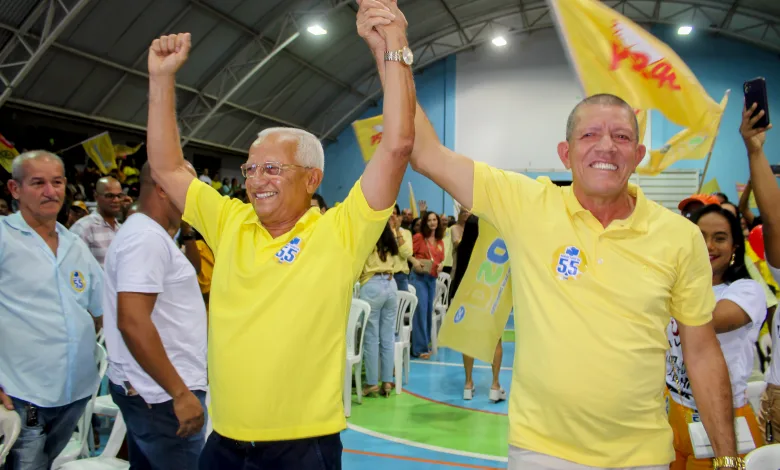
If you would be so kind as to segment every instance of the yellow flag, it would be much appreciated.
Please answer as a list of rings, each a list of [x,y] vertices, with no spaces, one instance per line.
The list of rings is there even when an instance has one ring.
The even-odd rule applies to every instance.
[[[116,158],[112,141],[107,131],[82,143],[83,148],[87,154],[97,166],[101,173],[108,174],[110,170],[116,168]]]
[[[412,187],[411,182],[408,183],[409,188],[409,192],[410,208],[412,212],[413,217],[416,218],[420,216],[419,213],[416,202]]]
[[[751,193],[749,199],[749,208],[753,209],[757,209],[758,207],[755,198],[755,193],[751,191]],[[742,199],[741,198],[746,186],[745,184],[737,183],[736,184],[736,188],[738,196],[738,199]]]
[[[721,192],[717,179],[713,178],[707,182],[702,185],[698,193],[711,195],[717,192]]]
[[[657,175],[677,161],[684,160],[695,160],[704,159],[712,149],[719,131],[722,115],[728,101],[728,91],[720,104],[720,114],[714,115],[705,115],[700,123],[681,131],[670,139],[660,150],[653,150],[649,152],[649,158],[647,164],[636,168],[637,173],[644,175]]]
[[[372,157],[382,139],[383,127],[383,116],[381,115],[375,117],[353,122],[352,126],[357,138],[364,161],[368,162]]]
[[[119,158],[123,158],[134,154],[140,149],[143,143],[141,143],[134,147],[132,147],[122,144],[114,144],[113,147],[115,156]]]
[[[725,103],[717,104],[707,93],[687,66],[672,49],[638,25],[603,3],[593,0],[548,0],[555,15],[555,21],[571,60],[587,95],[607,93],[619,96],[640,112],[637,116],[641,121],[645,110],[656,109],[672,122],[686,128],[659,151],[651,153],[651,164],[643,170],[644,174],[657,174],[672,163],[681,159],[703,158],[710,150],[719,126]]]
[[[494,227],[481,219],[479,219],[479,234],[469,261],[468,267],[446,314],[439,335],[439,344],[489,363],[492,362],[496,346],[503,333],[513,305],[511,289],[509,256],[505,244]]]
[[[8,173],[12,173],[12,164],[15,157],[19,155],[19,152],[15,149],[14,144],[7,140],[0,134],[0,164]]]

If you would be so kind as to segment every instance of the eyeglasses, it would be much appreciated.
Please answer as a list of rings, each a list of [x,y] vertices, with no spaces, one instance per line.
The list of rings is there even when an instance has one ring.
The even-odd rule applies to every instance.
[[[100,195],[101,196],[107,199],[119,199],[123,197],[125,195],[122,193],[115,194],[111,193],[105,193]]]
[[[285,170],[291,168],[298,168],[307,169],[311,167],[292,164],[284,164],[277,162],[266,162],[259,164],[254,163],[250,164],[244,164],[240,167],[244,178],[253,178],[257,176],[259,171],[268,176],[279,176]]]

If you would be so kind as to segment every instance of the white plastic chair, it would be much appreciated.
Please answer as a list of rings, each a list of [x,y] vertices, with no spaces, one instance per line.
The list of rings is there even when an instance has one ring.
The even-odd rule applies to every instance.
[[[97,334],[96,339],[97,343],[104,347],[105,347],[105,332],[103,328],[101,328],[99,332]]]
[[[94,410],[94,414],[104,416],[115,417],[119,412],[119,408],[114,402],[110,394],[108,395],[103,395],[95,397]]]
[[[748,382],[746,394],[747,394],[748,401],[756,414],[760,414],[760,403],[761,397],[763,393],[767,386],[767,383],[763,381],[755,381],[753,382]]]
[[[448,293],[450,286],[451,282],[451,278],[450,274],[443,272],[438,275],[437,279],[441,281],[445,284],[446,290]]]
[[[0,468],[4,463],[6,458],[18,437],[21,430],[21,419],[19,415],[16,411],[8,410],[4,407],[0,405],[0,436],[4,439],[3,444],[0,444]]]
[[[409,284],[408,287],[408,292],[415,296],[416,296],[416,288],[411,284]]]
[[[124,440],[126,433],[126,427],[121,412],[117,415],[105,448],[103,452],[97,457],[90,458],[68,462],[59,467],[60,470],[128,470],[130,466],[129,462],[116,458]]]
[[[82,458],[89,457],[90,450],[90,446],[94,446],[91,437],[91,430],[92,426],[91,421],[94,410],[95,401],[99,388],[99,384],[105,375],[107,367],[107,354],[104,347],[96,343],[95,358],[99,376],[98,385],[95,389],[91,398],[88,402],[84,413],[80,419],[75,432],[63,451],[59,454],[52,464],[52,468],[56,470],[66,463]]]
[[[780,444],[773,444],[771,445],[763,446],[749,453],[745,459],[745,464],[746,470],[776,470],[780,469]]]
[[[360,295],[360,290],[361,286],[360,282],[356,282],[353,288],[353,298],[358,299],[359,299]]]
[[[440,278],[436,280],[436,285],[434,305],[434,310],[432,314],[431,334],[432,350],[433,354],[438,353],[438,336],[439,326],[443,320],[449,306],[449,298],[447,284]],[[447,273],[441,273],[445,275]]]
[[[398,291],[397,294],[398,307],[396,319],[396,338],[394,346],[395,390],[397,395],[402,392],[404,377],[407,384],[409,379],[411,340],[412,322],[418,301],[417,297],[410,292]],[[408,314],[409,324],[405,324],[404,319]]]
[[[362,374],[363,342],[366,325],[371,309],[370,305],[366,301],[358,299],[352,299],[352,304],[350,310],[346,333],[347,337],[346,344],[347,348],[346,361],[346,369],[343,396],[345,416],[350,418],[352,401],[351,398],[351,382],[354,369],[354,374],[356,385],[358,403],[362,403],[362,383],[361,378]]]

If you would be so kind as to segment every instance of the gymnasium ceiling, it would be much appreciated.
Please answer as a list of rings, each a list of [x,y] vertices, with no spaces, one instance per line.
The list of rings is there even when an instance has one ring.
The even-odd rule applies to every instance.
[[[177,103],[183,140],[242,155],[262,128],[281,125],[305,128],[329,143],[380,95],[371,55],[355,31],[356,2],[347,0],[2,0],[0,11],[0,106],[24,109],[131,130],[143,131],[146,121],[146,54],[150,41],[164,33],[192,32],[193,50],[178,77]],[[553,27],[546,3],[539,0],[398,0],[409,22],[409,38],[416,55],[416,68],[422,68],[445,57],[490,41],[497,34],[508,36]],[[605,2],[641,24],[692,24],[696,28],[747,42],[780,53],[780,0],[614,0]],[[327,35],[315,36],[306,31],[315,22],[327,29]]]

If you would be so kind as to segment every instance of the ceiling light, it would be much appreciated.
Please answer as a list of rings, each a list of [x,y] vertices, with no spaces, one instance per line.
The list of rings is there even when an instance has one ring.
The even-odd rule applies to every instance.
[[[495,37],[492,41],[493,44],[498,47],[502,47],[507,45],[507,42],[505,38],[501,36],[497,36],[499,37]]]
[[[327,34],[327,31],[321,26],[316,24],[307,28],[307,31],[313,35],[318,36]]]
[[[687,26],[681,26],[678,30],[678,35],[689,35],[692,31],[693,30],[692,26],[685,25]]]

